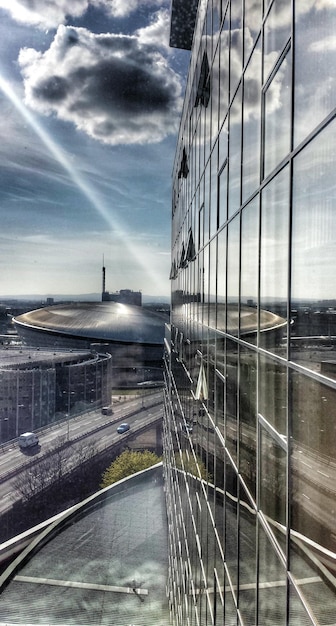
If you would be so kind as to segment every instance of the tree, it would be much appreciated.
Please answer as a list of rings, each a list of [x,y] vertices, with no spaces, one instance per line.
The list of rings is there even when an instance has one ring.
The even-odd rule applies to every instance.
[[[198,478],[210,482],[212,481],[212,475],[208,472],[204,463],[200,457],[196,456],[196,460],[192,455],[187,455],[185,451],[182,454],[182,461],[179,454],[176,454],[175,457],[176,467],[179,469],[184,469],[185,472],[193,475]]]
[[[128,476],[145,469],[157,463],[161,460],[156,454],[147,450],[141,452],[126,450],[112,462],[112,463],[105,471],[102,476],[102,481],[100,487],[103,488],[108,486]]]

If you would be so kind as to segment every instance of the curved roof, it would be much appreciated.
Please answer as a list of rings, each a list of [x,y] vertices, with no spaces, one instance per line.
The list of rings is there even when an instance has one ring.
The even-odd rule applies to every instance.
[[[88,339],[93,342],[98,341],[125,343],[152,344],[157,345],[163,343],[164,335],[165,318],[159,314],[148,310],[143,307],[112,302],[101,302],[97,303],[68,303],[50,306],[28,312],[13,319],[20,333],[20,329],[34,330],[58,335],[75,337],[81,339]]]

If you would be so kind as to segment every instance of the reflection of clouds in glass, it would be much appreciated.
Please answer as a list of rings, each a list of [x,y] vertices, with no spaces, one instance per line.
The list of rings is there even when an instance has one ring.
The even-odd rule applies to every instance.
[[[334,109],[336,98],[335,55],[336,45],[335,33],[336,29],[336,3],[332,0],[324,0],[316,3],[308,2],[305,11],[301,10],[298,15],[296,23],[295,39],[296,43],[295,50],[295,119],[294,128],[296,145],[328,115]],[[319,20],[319,28],[316,30],[316,20]]]
[[[292,278],[293,292],[293,297],[330,298],[335,297],[336,283],[336,277],[333,269],[336,263],[336,220],[335,203],[336,191],[334,155],[334,147],[336,139],[336,124],[332,123],[326,131],[322,131],[311,144],[294,159],[293,222],[293,274]]]

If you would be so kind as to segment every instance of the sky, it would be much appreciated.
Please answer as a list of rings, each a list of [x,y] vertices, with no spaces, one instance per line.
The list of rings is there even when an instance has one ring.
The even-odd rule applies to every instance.
[[[0,201],[1,219],[0,296],[21,295],[87,294],[101,292],[103,257],[106,270],[106,289],[111,292],[122,289],[141,290],[145,295],[169,295],[171,204],[171,175],[189,58],[189,52],[169,48],[169,0],[4,0],[0,0]]]

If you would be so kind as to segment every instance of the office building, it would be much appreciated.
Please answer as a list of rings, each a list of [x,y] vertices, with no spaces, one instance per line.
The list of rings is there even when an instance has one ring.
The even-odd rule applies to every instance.
[[[205,625],[228,626],[335,625],[336,589],[336,460],[335,274],[336,242],[335,179],[336,99],[335,50],[336,6],[334,2],[206,0],[183,2],[172,0],[171,45],[192,50],[173,175],[172,228],[172,310],[165,343],[165,473],[169,530],[169,603],[174,626]]]

